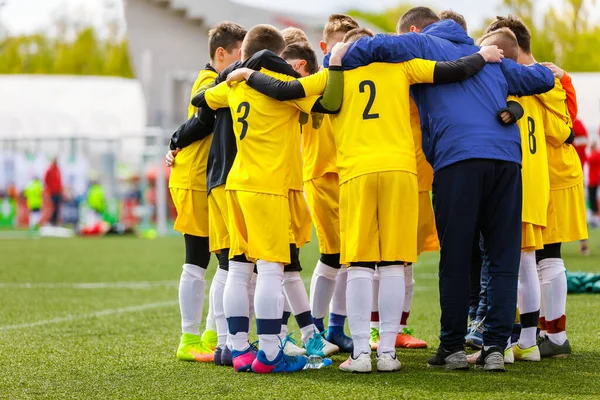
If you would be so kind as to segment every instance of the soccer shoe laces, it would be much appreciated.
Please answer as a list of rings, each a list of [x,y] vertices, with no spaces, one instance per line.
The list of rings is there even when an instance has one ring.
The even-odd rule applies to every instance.
[[[258,345],[259,341],[257,341],[249,343],[250,348],[255,352],[258,352]]]
[[[295,333],[293,332],[291,332],[287,334],[285,338],[281,344],[283,347],[283,349],[288,342],[298,347],[298,342],[291,336]],[[281,342],[281,339],[280,340]]]
[[[406,335],[413,336],[414,334],[414,329],[412,328],[404,327],[402,333]]]
[[[312,345],[319,351],[323,349],[325,345],[323,335],[316,330],[315,329],[313,337],[309,340],[313,342]]]

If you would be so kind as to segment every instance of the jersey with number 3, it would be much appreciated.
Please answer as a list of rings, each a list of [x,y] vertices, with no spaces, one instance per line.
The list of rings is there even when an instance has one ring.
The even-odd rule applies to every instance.
[[[298,140],[300,112],[309,113],[318,97],[314,96],[292,101],[281,102],[270,98],[249,87],[245,81],[233,84],[231,88],[224,82],[205,92],[205,98],[209,107],[213,109],[229,107],[233,118],[237,149],[237,154],[227,179],[226,189],[280,195],[287,197],[290,185],[293,151],[299,152],[299,144]],[[263,69],[260,72],[286,82],[295,78]]]

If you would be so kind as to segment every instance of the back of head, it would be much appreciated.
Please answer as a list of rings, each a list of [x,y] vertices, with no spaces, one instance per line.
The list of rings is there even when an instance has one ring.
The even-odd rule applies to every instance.
[[[461,26],[465,31],[466,32],[468,32],[466,20],[465,20],[464,16],[452,10],[448,10],[441,12],[439,15],[440,20],[443,20],[448,19],[453,20]]]
[[[229,52],[231,52],[234,48],[238,47],[239,42],[243,41],[247,33],[246,29],[239,25],[231,22],[222,22],[210,30],[208,36],[210,58],[213,59],[218,48],[222,48]]]
[[[495,45],[499,48],[504,51],[504,57],[517,61],[519,53],[519,47],[517,39],[514,33],[509,28],[499,28],[499,29],[487,33],[477,41],[477,44],[481,46],[490,45]]]
[[[309,74],[313,74],[319,71],[319,67],[316,55],[310,44],[306,43],[294,43],[289,45],[285,48],[281,54],[281,58],[287,61],[290,60],[302,60],[306,61],[306,70]]]
[[[282,52],[285,47],[285,42],[283,37],[279,30],[273,26],[264,24],[253,26],[247,34],[242,44],[242,59],[246,60],[262,50],[268,50],[278,55]]]
[[[432,24],[439,21],[440,19],[436,13],[431,8],[420,6],[419,7],[415,7],[409,10],[404,14],[402,16],[398,22],[397,27],[397,32],[398,34],[410,32],[413,26],[419,31]]]
[[[486,29],[485,33],[497,30],[501,28],[507,28],[511,30],[516,37],[519,46],[524,53],[531,54],[531,35],[529,30],[523,21],[519,18],[510,14],[508,17],[497,16],[496,21],[492,22]]]
[[[290,26],[290,27],[283,29],[281,33],[284,39],[286,46],[296,43],[300,43],[309,42],[309,41],[304,31],[298,28]]]
[[[327,43],[333,35],[341,33],[345,34],[354,29],[359,28],[359,24],[355,19],[350,16],[342,14],[331,14],[325,26],[323,32],[323,41]]]
[[[363,37],[373,37],[375,36],[374,32],[370,29],[366,28],[357,28],[348,32],[344,37],[343,42],[346,43],[352,43]]]

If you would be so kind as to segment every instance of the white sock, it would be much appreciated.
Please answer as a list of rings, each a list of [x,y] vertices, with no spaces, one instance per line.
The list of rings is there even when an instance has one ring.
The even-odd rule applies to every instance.
[[[380,279],[379,298],[380,332],[380,343],[378,349],[378,354],[387,353],[395,353],[395,341],[399,328],[405,296],[405,277],[403,265],[392,265],[379,268]]]
[[[282,321],[281,329],[280,338],[282,341],[287,337],[288,333],[288,321]],[[283,313],[287,312],[291,314],[291,308],[288,301],[284,295],[284,302]]]
[[[283,290],[286,298],[299,325],[301,331],[303,343],[308,343],[308,340],[313,337],[316,330],[316,328],[312,322],[308,297],[305,287],[300,276],[299,272],[284,272],[283,281]]]
[[[333,268],[323,263],[319,260],[313,273],[310,286],[310,305],[312,316],[316,318],[321,319],[326,316],[329,304],[333,296],[336,284],[336,279],[339,269]]]
[[[248,287],[248,291],[249,311],[249,319],[251,323],[255,315],[254,299],[255,295],[256,286],[257,278],[257,274],[253,272],[251,275]]]
[[[379,309],[379,292],[380,278],[379,273],[377,267],[373,276],[373,291],[371,307],[371,314],[376,313],[378,316]],[[379,330],[380,326],[380,322],[379,317],[377,317],[377,321],[373,321],[370,317],[370,328],[374,328]]]
[[[224,294],[225,286],[227,281],[228,271],[218,268],[211,284],[210,296],[214,311],[213,317],[215,322],[218,339],[218,347],[222,348],[225,346],[227,339],[228,328],[224,310]]]
[[[199,335],[199,329],[202,318],[205,294],[205,288],[206,284],[205,279],[206,270],[198,266],[186,263],[182,265],[183,270],[180,278],[179,291],[179,298],[180,310],[182,321],[182,333],[186,333]]]
[[[545,311],[545,316],[547,324],[559,319],[565,315],[566,310],[567,290],[567,286],[564,263],[563,259],[555,258],[542,259],[538,265],[540,270],[542,279],[541,281],[542,295]],[[553,343],[561,345],[565,342],[567,338],[565,329],[551,334],[549,326],[548,337]]]
[[[264,352],[267,359],[271,360],[275,359],[279,351],[279,335],[281,328],[280,324],[274,332],[265,332],[265,327],[261,328],[261,324],[266,320],[275,320],[280,319],[283,313],[284,301],[284,297],[282,288],[283,280],[283,264],[258,260],[257,263],[258,274],[254,301],[257,325],[261,333],[258,334],[259,340],[259,348]],[[267,329],[271,328],[270,325]]]
[[[413,276],[413,265],[409,265],[404,268],[405,286],[405,293],[403,311],[403,315],[400,326],[399,333],[403,333],[404,328],[408,325],[402,323],[403,321],[404,314],[408,315],[411,309],[413,298],[415,281]]]
[[[249,317],[248,288],[250,279],[254,266],[252,263],[246,263],[233,261],[229,260],[229,270],[224,290],[224,310],[226,318],[237,317]],[[237,332],[235,335],[229,334],[228,338],[233,350],[244,351],[248,346],[248,332]]]
[[[330,312],[338,315],[342,315],[347,316],[347,303],[346,298],[347,286],[347,282],[348,270],[346,265],[342,265],[338,272],[336,277],[336,281],[334,293],[329,306]]]
[[[356,358],[362,353],[371,354],[371,349],[369,343],[370,330],[369,327],[373,288],[373,278],[374,270],[370,268],[358,267],[352,267],[348,269],[347,290],[347,302],[348,320],[350,329],[354,344],[353,356]]]
[[[538,280],[540,283],[540,292],[541,296],[540,309],[540,320],[543,318],[545,321],[545,314],[544,297],[542,294],[542,278],[541,271],[538,265],[538,271],[537,269],[538,276]],[[539,336],[543,338],[544,337],[546,337],[547,333],[546,329],[544,329],[540,328]]]
[[[540,311],[541,295],[536,263],[535,252],[530,252],[522,252],[521,255],[519,271],[519,282],[518,297],[519,311],[521,315]],[[524,349],[536,345],[537,321],[535,321],[535,326],[523,327],[518,342],[518,346]]]
[[[206,323],[205,330],[211,330],[216,331],[216,323],[214,317],[214,305],[212,300],[213,296],[213,292],[214,278],[209,289],[208,304],[208,311],[206,319]]]

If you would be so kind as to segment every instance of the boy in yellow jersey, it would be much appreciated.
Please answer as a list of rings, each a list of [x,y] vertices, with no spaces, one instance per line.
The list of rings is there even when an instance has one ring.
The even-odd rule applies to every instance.
[[[370,372],[369,317],[371,310],[374,271],[377,264],[381,278],[379,304],[382,326],[377,365],[378,371],[397,371],[401,366],[395,355],[394,345],[399,326],[404,298],[404,263],[417,260],[418,189],[414,143],[409,123],[408,89],[411,83],[448,82],[458,80],[476,72],[485,65],[486,55],[499,60],[501,56],[497,49],[485,48],[481,52],[455,62],[439,63],[422,60],[414,60],[398,64],[375,63],[345,72],[343,101],[340,114],[332,117],[340,178],[341,261],[350,265],[347,284],[349,321],[354,343],[353,355],[339,367],[346,372]],[[240,74],[248,80],[248,85],[271,96],[286,100],[323,93],[330,70],[326,69],[319,73],[293,82],[282,83],[260,73]],[[332,53],[331,62],[337,65],[348,46],[337,44]]]
[[[582,169],[576,150],[571,144],[574,139],[571,120],[567,106],[567,96],[558,78],[553,89],[542,95],[536,96],[545,110],[543,121],[546,138],[549,171],[550,193],[547,215],[547,227],[543,231],[544,248],[536,252],[538,276],[541,284],[541,320],[545,320],[547,335],[539,346],[541,357],[568,357],[571,352],[570,344],[566,336],[566,309],[567,287],[564,263],[561,257],[561,243],[586,239],[587,233]],[[487,28],[488,32],[504,27],[509,28],[516,36],[519,46],[519,63],[527,65],[535,62],[531,49],[531,35],[525,24],[517,17],[509,16],[506,18],[500,17]],[[557,125],[556,118],[562,120]]]
[[[211,140],[211,135],[201,140],[197,141],[181,150],[172,149],[167,156],[176,157],[168,184],[178,213],[174,228],[184,234],[186,253],[179,289],[179,297],[182,320],[182,339],[176,356],[182,360],[208,362],[213,362],[213,350],[216,345],[216,333],[213,318],[207,318],[207,331],[203,336],[205,344],[199,334],[199,328],[202,318],[205,288],[205,276],[210,257],[208,239],[208,206],[206,188],[206,172],[208,152]],[[246,33],[245,29],[236,24],[226,22],[218,25],[209,32],[209,50],[211,61],[199,74],[193,86],[192,96],[199,87],[212,83],[219,72],[239,58],[239,48]],[[194,118],[197,109],[190,105],[188,109],[188,118]]]
[[[239,267],[250,273],[254,266],[250,261],[256,260],[258,272],[256,292],[254,301],[260,349],[256,354],[247,342],[247,319],[239,322],[246,330],[245,337],[232,336],[234,368],[238,371],[251,369],[256,373],[293,372],[302,370],[306,362],[305,358],[284,356],[279,344],[284,297],[282,291],[283,265],[290,262],[289,240],[290,216],[288,193],[290,185],[289,176],[294,140],[294,136],[298,131],[301,111],[310,112],[322,104],[316,96],[299,101],[277,102],[253,90],[243,82],[229,87],[225,84],[221,84],[192,99],[194,105],[216,109],[227,106],[231,109],[234,121],[234,129],[238,151],[227,180],[226,191],[229,215],[230,253],[230,268],[228,281],[234,278],[234,267]],[[267,49],[279,54],[284,46],[283,36],[273,27],[268,25],[257,25],[249,31],[242,45],[242,59],[246,59],[258,51]],[[285,80],[293,77],[264,70],[267,73]],[[245,282],[241,282],[240,291],[235,296],[244,296]],[[225,296],[226,309],[228,295],[226,291]]]

